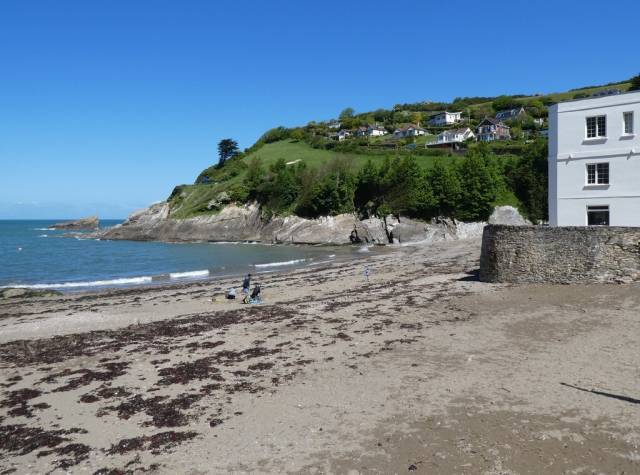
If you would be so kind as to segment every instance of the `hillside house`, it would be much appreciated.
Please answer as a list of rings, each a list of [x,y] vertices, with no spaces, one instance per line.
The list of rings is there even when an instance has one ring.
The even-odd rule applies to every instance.
[[[429,118],[428,124],[432,126],[444,126],[451,125],[462,121],[462,116],[461,118],[462,112],[451,112],[445,111],[434,115]]]
[[[387,134],[386,129],[377,125],[369,125],[367,126],[362,126],[357,129],[355,133],[356,136],[382,136]]]
[[[426,131],[417,125],[409,124],[396,129],[394,132],[394,137],[400,138],[409,137],[421,136],[426,134]]]
[[[351,136],[353,134],[347,130],[343,130],[345,129],[341,130],[335,135],[335,136],[338,141],[342,141]]]
[[[496,114],[495,119],[499,121],[503,122],[511,120],[516,121],[523,120],[526,116],[526,112],[523,106],[519,108],[517,108],[506,110],[500,111]]]
[[[468,128],[463,128],[455,129],[444,131],[437,135],[436,140],[433,144],[441,144],[462,143],[470,139],[475,139],[475,135],[471,129],[467,127]]]
[[[500,140],[508,140],[511,138],[510,133],[510,128],[500,121],[486,116],[480,123],[477,129],[477,136],[478,140],[486,142]]]
[[[376,125],[369,125],[368,128],[368,135],[371,136],[383,136],[387,134],[387,130],[383,127]]]
[[[548,159],[549,181],[549,225],[554,226],[623,226],[640,227],[640,131],[637,126],[640,113],[640,91],[588,98],[555,104],[549,108],[549,154]]]

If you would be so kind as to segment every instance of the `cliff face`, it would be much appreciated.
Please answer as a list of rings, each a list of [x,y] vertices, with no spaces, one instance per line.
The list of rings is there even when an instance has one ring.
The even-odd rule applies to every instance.
[[[337,245],[358,242],[373,244],[387,244],[392,241],[402,243],[422,241],[437,241],[482,235],[481,225],[476,231],[465,228],[464,233],[452,222],[447,220],[439,223],[427,223],[403,218],[399,221],[394,218],[358,220],[356,216],[349,214],[313,219],[307,219],[295,216],[263,218],[258,207],[254,205],[237,206],[233,205],[226,206],[219,214],[185,219],[173,219],[169,217],[169,205],[165,201],[134,213],[122,224],[98,233],[95,236],[104,239],[154,241],[185,242],[207,241],[212,242],[237,241],[253,241],[269,243],[312,244],[328,244]]]

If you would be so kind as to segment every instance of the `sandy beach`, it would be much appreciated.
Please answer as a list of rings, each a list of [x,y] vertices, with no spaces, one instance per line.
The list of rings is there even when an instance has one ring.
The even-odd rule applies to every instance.
[[[223,280],[36,299],[0,301],[0,473],[317,473],[533,474],[640,473],[640,285],[500,285],[478,282],[479,239],[394,248],[353,260],[259,277],[265,302],[256,306],[221,300],[224,289],[240,282]],[[369,280],[364,279],[364,265],[370,268]]]

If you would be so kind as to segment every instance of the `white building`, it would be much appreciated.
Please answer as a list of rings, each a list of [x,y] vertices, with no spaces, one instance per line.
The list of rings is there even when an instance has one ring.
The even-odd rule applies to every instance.
[[[377,125],[369,125],[367,131],[368,135],[371,136],[382,136],[387,134],[387,132],[385,128]]]
[[[448,130],[441,133],[437,135],[435,144],[460,143],[464,142],[469,139],[475,139],[475,135],[471,129],[467,127],[468,128],[463,128]]]
[[[369,125],[367,126],[363,126],[359,127],[356,131],[356,136],[382,136],[388,133],[387,132],[386,129],[377,125]]]
[[[640,131],[638,127],[640,112],[640,91],[565,102],[551,106],[549,112],[549,221],[551,226],[580,226],[591,225],[640,226]]]
[[[426,131],[417,125],[409,124],[399,128],[394,131],[394,136],[399,138],[404,137],[411,137],[425,135]]]
[[[444,126],[453,124],[457,123],[461,121],[461,112],[452,112],[444,111],[433,116],[428,120],[428,124],[434,126]]]
[[[349,137],[352,134],[348,131],[343,129],[344,130],[340,130],[336,135],[336,137],[338,141],[342,141]]]

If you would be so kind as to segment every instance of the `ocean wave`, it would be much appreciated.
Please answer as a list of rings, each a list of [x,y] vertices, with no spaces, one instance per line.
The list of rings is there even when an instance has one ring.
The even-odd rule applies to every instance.
[[[140,276],[142,277],[121,278],[106,280],[79,282],[56,283],[50,284],[39,284],[25,285],[19,284],[3,286],[5,288],[10,288],[44,289],[82,288],[88,287],[111,286],[152,283],[152,277],[148,276]]]
[[[33,228],[33,230],[40,231],[47,231],[56,230],[53,228]]]
[[[209,275],[209,270],[198,270],[196,271],[190,271],[184,272],[170,273],[169,276],[171,279],[190,278],[201,277],[205,277]]]
[[[41,238],[46,238],[49,236],[46,234],[42,234],[37,237]]]
[[[294,259],[294,260],[278,262],[267,263],[261,264],[255,264],[254,267],[258,268],[275,267],[293,265],[304,262],[308,259]]]
[[[363,246],[359,248],[357,252],[362,252],[362,253],[366,252],[370,252],[370,247],[374,247],[372,246]]]

